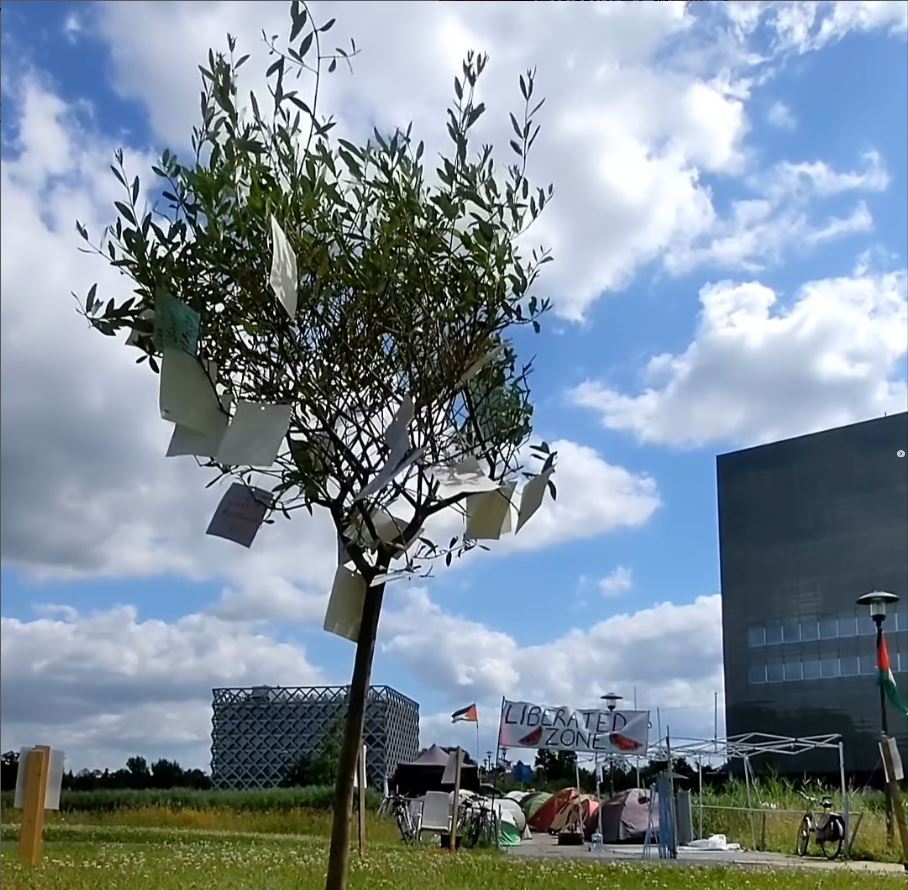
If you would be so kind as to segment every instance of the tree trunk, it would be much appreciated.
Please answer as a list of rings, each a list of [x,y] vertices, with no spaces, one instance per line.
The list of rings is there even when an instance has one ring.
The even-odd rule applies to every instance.
[[[350,842],[354,776],[358,755],[361,750],[365,711],[379,617],[384,589],[383,584],[367,590],[356,651],[353,675],[348,698],[346,724],[337,775],[333,819],[326,885],[326,890],[346,890]]]

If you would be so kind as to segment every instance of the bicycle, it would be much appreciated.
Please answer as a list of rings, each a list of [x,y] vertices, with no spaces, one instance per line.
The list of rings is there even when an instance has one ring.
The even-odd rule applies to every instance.
[[[384,798],[379,809],[379,815],[393,817],[401,833],[402,841],[406,844],[415,844],[418,840],[418,826],[414,820],[410,805],[411,801],[398,795],[390,795]]]
[[[807,801],[808,807],[799,825],[796,846],[796,854],[803,857],[807,855],[811,834],[825,857],[830,860],[836,859],[840,854],[845,837],[845,822],[841,813],[831,812],[832,802],[826,795],[818,802],[824,811],[819,817],[813,811],[818,800],[800,791],[798,793]]]
[[[463,838],[462,842],[466,847],[473,848],[479,845],[497,845],[498,833],[498,818],[495,810],[478,799],[469,799],[461,802],[458,823],[458,834]]]

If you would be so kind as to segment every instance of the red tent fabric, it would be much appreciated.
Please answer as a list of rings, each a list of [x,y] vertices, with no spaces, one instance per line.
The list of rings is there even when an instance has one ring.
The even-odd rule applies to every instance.
[[[544,804],[537,811],[528,821],[531,830],[542,832],[548,831],[551,827],[553,822],[561,811],[572,803],[579,795],[579,791],[575,788],[567,788],[555,794]]]

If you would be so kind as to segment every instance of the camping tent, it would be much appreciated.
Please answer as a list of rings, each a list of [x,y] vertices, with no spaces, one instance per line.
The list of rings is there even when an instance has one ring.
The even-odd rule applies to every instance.
[[[644,840],[647,828],[650,794],[646,789],[630,789],[618,793],[602,803],[602,830],[604,842],[609,843],[629,842],[638,843]],[[654,799],[653,808],[654,831],[658,832],[658,801]]]
[[[523,810],[526,815],[529,821],[547,801],[551,799],[552,795],[547,792],[535,792],[523,798],[520,803]]]
[[[420,796],[431,790],[450,790],[454,783],[441,783],[450,754],[433,744],[412,762],[398,765],[392,778],[390,784],[399,794],[409,797]],[[479,791],[478,767],[474,764],[464,764],[461,768],[461,789]]]

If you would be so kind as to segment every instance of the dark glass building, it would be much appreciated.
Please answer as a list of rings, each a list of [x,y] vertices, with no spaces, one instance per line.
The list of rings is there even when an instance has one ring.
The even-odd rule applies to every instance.
[[[214,786],[222,788],[265,788],[280,785],[291,767],[303,757],[312,757],[319,754],[328,735],[339,730],[346,716],[348,687],[258,687],[213,689],[211,773]],[[390,687],[374,686],[369,689],[366,705],[363,739],[366,745],[367,784],[381,790],[385,780],[399,764],[415,760],[419,746],[419,704]]]
[[[799,737],[835,733],[843,735],[846,769],[865,773],[879,768],[880,705],[875,678],[875,629],[867,609],[854,606],[856,597],[871,590],[890,590],[902,598],[883,624],[894,673],[901,692],[908,698],[908,457],[908,412],[718,456],[717,467],[727,735],[760,732]],[[773,766],[785,772],[831,772],[838,769],[835,752],[819,751],[795,757],[779,757]],[[908,760],[908,722],[889,708],[889,728]]]

